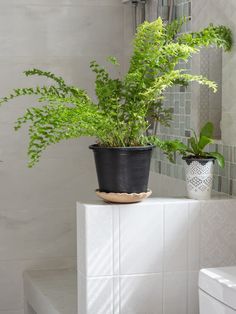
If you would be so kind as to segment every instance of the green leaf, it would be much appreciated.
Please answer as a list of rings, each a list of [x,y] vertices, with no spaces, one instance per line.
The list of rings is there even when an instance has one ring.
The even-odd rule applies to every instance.
[[[199,150],[204,150],[205,147],[209,144],[213,142],[214,141],[210,138],[203,135],[201,136],[200,137],[198,144]]]
[[[177,151],[181,152],[187,150],[188,148],[185,144],[179,141],[175,140],[176,141],[172,141],[173,149],[174,147],[175,151]]]
[[[197,155],[199,152],[198,146],[195,138],[193,137],[192,136],[189,140],[189,142],[194,153],[195,154]]]
[[[85,136],[96,137],[101,145],[108,147],[140,146],[146,141],[151,141],[146,143],[152,143],[150,138],[143,136],[150,126],[155,122],[167,125],[171,118],[171,111],[165,104],[164,97],[166,89],[177,84],[187,85],[191,82],[195,81],[212,89],[215,93],[217,89],[216,83],[200,75],[189,74],[182,65],[190,59],[192,55],[198,53],[201,47],[214,45],[229,50],[232,45],[232,34],[228,27],[211,25],[199,32],[184,34],[178,34],[182,26],[187,20],[185,18],[177,20],[168,25],[159,17],[156,21],[150,22],[146,21],[138,27],[133,43],[133,51],[130,61],[130,68],[123,78],[113,78],[107,70],[95,61],[90,62],[90,67],[95,75],[95,86],[96,100],[92,100],[83,89],[67,85],[63,78],[52,73],[36,69],[29,70],[24,73],[28,77],[37,76],[44,77],[50,85],[15,89],[6,97],[0,98],[0,105],[20,96],[34,96],[35,103],[34,107],[29,109],[23,116],[17,120],[15,128],[19,130],[24,124],[29,124],[29,146],[28,155],[31,166],[38,162],[44,150],[50,145],[67,139]],[[203,153],[202,150],[213,134],[212,127],[208,124],[202,131],[200,143],[198,137],[190,139],[192,149],[179,141],[169,141],[153,140],[166,154],[174,162],[176,152],[183,155]],[[115,57],[109,57],[108,61],[117,66],[118,62]]]
[[[194,129],[191,128],[191,130],[194,136],[196,143],[198,142],[198,138],[196,133]]]
[[[233,43],[233,38],[232,31],[227,27],[222,25],[216,26],[212,24],[209,25],[209,26],[198,32],[188,33],[182,34],[184,35],[179,36],[178,41],[179,42],[183,44],[186,44],[192,47],[200,47],[204,46],[207,47],[213,45],[217,47],[222,48],[226,51],[230,51],[232,47]]]
[[[209,153],[208,154],[208,155],[214,157],[218,163],[221,168],[224,168],[225,164],[225,161],[224,156],[217,152],[211,152]]]
[[[107,61],[113,64],[114,65],[119,65],[119,63],[116,57],[112,56],[109,56],[107,59]]]
[[[210,138],[213,138],[214,127],[213,123],[209,122],[207,122],[202,128],[200,132],[200,137],[203,136]]]

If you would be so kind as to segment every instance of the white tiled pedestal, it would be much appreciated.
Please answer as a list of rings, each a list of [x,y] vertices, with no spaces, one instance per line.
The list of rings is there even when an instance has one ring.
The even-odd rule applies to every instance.
[[[85,314],[198,314],[198,293],[197,284],[198,272],[201,267],[210,267],[236,265],[236,199],[216,199],[208,201],[197,201],[186,199],[170,199],[152,198],[141,203],[130,205],[118,205],[106,204],[100,201],[88,204],[77,204],[77,244],[78,266],[78,313]]]
[[[81,313],[107,314],[112,313],[153,313],[154,308],[158,313],[162,308],[162,274],[163,263],[162,259],[163,251],[163,204],[157,204],[154,207],[152,203],[147,202],[137,205],[125,205],[121,206],[100,204],[90,205],[78,205],[78,252],[79,292],[80,290],[78,304],[86,307]]]

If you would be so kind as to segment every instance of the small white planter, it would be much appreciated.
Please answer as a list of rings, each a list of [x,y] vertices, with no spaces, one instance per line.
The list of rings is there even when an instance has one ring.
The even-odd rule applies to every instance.
[[[214,158],[208,159],[197,159],[184,157],[186,158],[183,158],[186,162],[185,170],[186,174],[186,178],[187,190],[189,198],[193,199],[202,200],[207,200],[211,198],[213,178]]]

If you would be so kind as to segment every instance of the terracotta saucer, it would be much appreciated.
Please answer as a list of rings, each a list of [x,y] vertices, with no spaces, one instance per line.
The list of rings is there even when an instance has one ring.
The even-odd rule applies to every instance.
[[[101,192],[98,190],[96,190],[96,192],[97,196],[104,200],[105,202],[116,203],[134,203],[139,202],[149,197],[152,193],[152,191],[150,190],[146,191],[148,192],[136,193],[120,193],[108,192],[110,193],[105,192]]]

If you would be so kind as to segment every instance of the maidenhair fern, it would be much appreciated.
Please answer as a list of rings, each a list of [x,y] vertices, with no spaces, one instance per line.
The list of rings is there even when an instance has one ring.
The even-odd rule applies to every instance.
[[[93,136],[97,137],[99,145],[113,147],[138,146],[150,143],[157,145],[166,151],[172,146],[168,143],[162,142],[157,138],[145,135],[149,125],[148,117],[152,112],[155,120],[167,125],[171,117],[171,111],[162,107],[163,92],[168,88],[176,84],[185,85],[192,81],[206,85],[215,92],[217,88],[216,84],[208,79],[198,75],[187,74],[184,69],[176,69],[179,62],[187,62],[192,55],[198,52],[200,47],[214,45],[227,51],[231,48],[232,42],[231,32],[227,27],[211,25],[199,32],[177,35],[185,19],[177,20],[165,26],[160,18],[152,23],[146,22],[139,26],[134,41],[134,49],[130,61],[130,67],[127,74],[122,79],[113,79],[106,70],[94,61],[89,66],[96,76],[95,87],[98,102],[93,102],[86,91],[66,84],[64,80],[50,72],[46,72],[38,69],[29,70],[24,72],[26,76],[42,76],[52,80],[53,84],[49,86],[16,89],[8,96],[1,99],[0,104],[20,96],[31,95],[37,96],[37,100],[42,106],[29,108],[24,115],[17,120],[15,128],[19,129],[24,123],[29,123],[29,131],[30,139],[28,152],[29,158],[29,166],[33,166],[39,159],[46,147],[65,139],[76,138],[83,136]],[[118,61],[112,56],[107,60],[115,66],[119,66]]]

